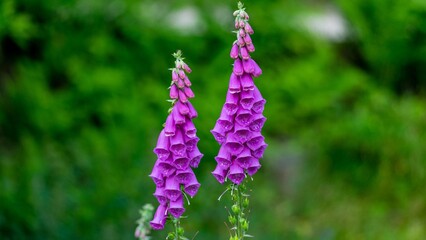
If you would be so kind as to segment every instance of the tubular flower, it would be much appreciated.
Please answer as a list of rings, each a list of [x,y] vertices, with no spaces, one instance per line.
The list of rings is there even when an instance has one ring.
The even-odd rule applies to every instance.
[[[249,17],[240,3],[239,10],[234,12],[236,33],[236,39],[231,48],[230,55],[234,62],[229,82],[229,85],[225,103],[221,112],[220,116],[211,132],[214,136],[216,140],[221,146],[218,156],[215,158],[218,165],[212,173],[217,180],[222,184],[228,179],[233,183],[239,185],[247,175],[253,176],[261,166],[259,162],[267,146],[261,133],[264,124],[266,119],[263,115],[264,106],[266,101],[262,96],[259,90],[255,85],[253,79],[261,75],[262,71],[256,62],[251,58],[250,54],[255,50],[251,36],[254,32],[249,22]]]
[[[176,58],[175,66],[172,70],[172,79],[170,89],[170,95],[172,106],[169,111],[169,114],[164,125],[164,129],[160,132],[154,152],[157,156],[157,160],[150,175],[156,186],[154,195],[158,201],[159,205],[153,219],[150,223],[153,229],[158,230],[163,229],[168,216],[178,218],[185,212],[184,203],[184,193],[192,197],[196,194],[200,186],[192,169],[197,167],[203,155],[199,150],[197,146],[199,139],[196,135],[196,129],[192,121],[193,118],[197,117],[197,113],[189,101],[194,95],[190,87],[191,83],[186,75],[192,71],[187,64],[183,62],[181,51],[178,51],[172,55]]]

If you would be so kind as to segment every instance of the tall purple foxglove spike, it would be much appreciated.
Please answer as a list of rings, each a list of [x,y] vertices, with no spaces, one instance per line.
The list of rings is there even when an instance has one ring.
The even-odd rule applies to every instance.
[[[176,58],[175,66],[172,70],[172,80],[170,88],[170,95],[172,106],[166,119],[164,127],[159,136],[154,151],[158,158],[150,175],[156,185],[156,189],[154,195],[160,205],[158,207],[153,219],[150,223],[153,229],[158,230],[163,229],[167,218],[179,218],[185,210],[184,206],[183,195],[185,193],[192,197],[196,194],[200,186],[192,169],[198,166],[203,155],[199,150],[197,146],[199,139],[196,135],[196,128],[192,119],[197,117],[197,112],[189,100],[193,98],[194,94],[190,87],[191,83],[187,75],[193,70],[184,62],[180,50],[172,55]]]

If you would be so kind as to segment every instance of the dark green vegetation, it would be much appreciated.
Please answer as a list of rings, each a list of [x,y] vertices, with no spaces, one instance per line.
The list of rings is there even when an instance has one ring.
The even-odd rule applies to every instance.
[[[148,177],[155,160],[152,150],[169,106],[167,89],[171,79],[168,68],[173,66],[172,52],[182,49],[193,72],[190,76],[196,97],[192,102],[200,116],[195,121],[201,139],[199,147],[206,154],[196,173],[202,186],[185,214],[190,217],[182,221],[187,237],[199,231],[196,240],[227,239],[228,233],[225,224],[227,213],[223,206],[230,201],[226,197],[218,205],[217,198],[225,188],[217,183],[211,175],[218,146],[209,132],[217,118],[224,100],[232,62],[228,55],[233,39],[232,10],[236,8],[236,1],[157,1],[113,0],[109,1],[1,0],[0,5],[0,239],[80,239],[132,239],[139,208],[146,202],[156,203],[153,195],[154,185]],[[257,51],[252,55],[265,72],[256,82],[267,101],[265,112],[267,119],[264,130],[269,145],[261,169],[250,186],[253,190],[251,194],[250,234],[259,239],[375,239],[422,239],[426,234],[426,202],[424,195],[426,159],[426,3],[421,0],[338,0],[333,3],[346,20],[347,36],[339,41],[331,41],[308,32],[301,23],[305,17],[322,13],[331,2],[325,1],[247,1],[246,5],[255,33],[252,38]],[[182,18],[176,11],[187,8],[186,17],[193,10],[199,11],[199,19],[192,24],[197,29],[181,30],[172,25]],[[154,239],[164,239],[165,232],[154,233]]]

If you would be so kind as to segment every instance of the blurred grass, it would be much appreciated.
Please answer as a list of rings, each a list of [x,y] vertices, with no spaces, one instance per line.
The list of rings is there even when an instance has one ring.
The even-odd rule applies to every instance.
[[[148,202],[154,203],[154,185],[148,177],[155,160],[152,149],[167,113],[167,89],[170,79],[171,53],[181,48],[193,72],[190,76],[196,96],[192,103],[200,114],[195,121],[200,139],[199,146],[205,156],[196,172],[202,187],[187,209],[188,220],[182,221],[189,237],[198,233],[196,239],[227,239],[225,199],[218,203],[217,198],[224,189],[211,176],[218,147],[209,132],[218,116],[224,99],[231,67],[228,52],[233,40],[231,13],[237,4],[224,1],[184,1],[172,2],[150,1],[58,1],[3,0],[0,4],[0,239],[132,239],[139,207]],[[425,145],[426,133],[425,88],[426,5],[421,1],[385,0],[323,1],[246,1],[255,34],[252,38],[257,49],[253,56],[265,73],[255,82],[267,100],[265,114],[268,119],[264,129],[269,146],[262,167],[252,184],[251,234],[258,239],[414,239],[422,239],[426,234],[424,192],[426,161]],[[307,30],[300,16],[324,14],[330,8],[335,9],[345,20],[346,36],[338,40],[324,38]],[[178,23],[180,10],[195,11],[197,17],[194,29],[185,30]],[[152,233],[155,240],[166,236],[165,231]]]

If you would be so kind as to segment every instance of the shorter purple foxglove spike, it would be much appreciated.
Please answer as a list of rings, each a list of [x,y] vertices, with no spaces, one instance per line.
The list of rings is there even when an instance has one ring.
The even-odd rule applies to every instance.
[[[264,106],[266,102],[265,98],[264,100],[260,92],[257,87],[255,87],[253,93],[254,99],[254,103],[252,109],[255,113],[262,113],[264,109]]]
[[[157,209],[153,219],[150,223],[151,227],[155,230],[159,230],[163,229],[166,222],[167,214],[167,209],[166,205],[159,205],[159,207]]]
[[[260,132],[263,127],[264,123],[266,122],[266,118],[261,114],[256,114],[252,116],[252,121],[249,125],[250,130],[254,131],[255,132]]]
[[[188,115],[190,111],[189,106],[190,103],[189,102],[185,103],[180,102],[182,101],[177,101],[174,107],[178,109],[178,110],[181,115]],[[180,90],[179,92],[181,92]]]
[[[241,60],[242,59],[237,58],[236,60],[235,58],[233,69],[233,73],[238,76],[240,76],[244,73],[243,64]]]
[[[162,175],[167,178],[175,173],[176,169],[172,164],[172,159],[169,160],[171,161],[163,162],[159,162],[157,166],[159,168]]]
[[[198,115],[197,111],[195,109],[191,103],[189,102],[188,101],[187,106],[189,110],[188,114],[191,119],[194,118],[196,118]]]
[[[217,124],[226,132],[230,131],[233,127],[233,120],[231,116],[229,115],[228,114],[225,108],[223,108],[221,112],[221,114],[218,120],[217,119]]]
[[[240,51],[241,55],[241,57],[245,60],[249,59],[250,57],[250,53],[249,55],[248,51],[246,47],[241,47]]]
[[[230,77],[229,86],[229,91],[234,94],[235,93],[239,93],[241,90],[241,85],[239,77],[234,73],[232,73]]]
[[[252,28],[248,22],[247,22],[244,27],[245,32],[249,34],[254,34],[254,32]]]
[[[185,169],[189,167],[190,159],[186,156],[175,156],[173,160],[173,163],[175,167],[179,170],[181,170]]]
[[[190,166],[193,168],[198,168],[199,163],[203,156],[203,155],[196,146],[193,151],[189,152],[188,153],[188,157],[190,160]]]
[[[188,118],[183,126],[184,131],[186,136],[190,138],[192,138],[196,137],[196,131],[197,131],[194,124],[193,123],[193,122],[189,119]]]
[[[185,123],[186,121],[185,117],[180,113],[177,107],[174,107],[171,114],[174,120],[175,125],[181,125]]]
[[[187,73],[191,73],[192,71],[190,67],[185,63],[183,64],[183,68]]]
[[[187,76],[186,75],[184,79],[183,82],[184,80],[184,85],[188,87],[190,87],[192,85],[191,82]]]
[[[176,84],[172,84],[170,87],[170,98],[173,99],[177,99],[178,97],[178,88]]]
[[[153,195],[154,195],[160,204],[163,205],[167,204],[168,200],[168,198],[166,196],[164,192],[164,187],[159,187],[157,186],[155,191]]]
[[[229,133],[227,136],[224,146],[231,155],[236,156],[240,154],[244,147],[243,146],[236,138],[233,133]]]
[[[256,62],[252,59],[250,59],[253,67],[254,68],[253,75],[254,77],[258,77],[262,74],[262,70],[261,69]]]
[[[184,156],[184,155],[186,152],[186,147],[182,133],[182,130],[180,129],[176,129],[178,130],[174,133],[176,134],[170,138],[170,146],[169,150],[176,156]]]
[[[184,185],[184,190],[186,193],[192,197],[194,197],[198,191],[198,188],[199,190],[201,184],[197,181],[196,177],[193,177],[190,182]]]
[[[249,52],[254,52],[255,50],[255,48],[253,44],[246,44],[246,47]]]
[[[248,175],[252,176],[260,169],[261,165],[259,162],[259,160],[255,158],[253,158],[253,160],[250,165],[246,170]]]
[[[223,168],[229,168],[231,164],[232,163],[230,154],[224,146],[221,146],[220,150],[219,151],[218,156],[215,157],[216,162]]]
[[[188,99],[189,98],[194,98],[195,96],[192,90],[190,89],[192,88],[186,87],[184,88],[184,92]]]
[[[240,103],[243,108],[248,110],[252,108],[254,101],[253,91],[251,90],[247,90],[249,91],[242,91],[241,94],[241,98]]]
[[[176,127],[175,126],[174,120],[172,114],[171,114],[167,117],[164,129],[165,136],[167,137],[174,136],[175,134]]]
[[[242,144],[243,144],[251,137],[252,133],[249,129],[250,128],[241,125],[237,123],[235,125],[235,130],[234,135],[237,140]]]
[[[185,212],[185,209],[183,205],[184,204],[183,200],[183,196],[181,196],[175,201],[170,201],[169,207],[168,211],[173,217],[178,218]]]
[[[229,179],[234,183],[238,185],[241,184],[241,183],[245,178],[244,170],[236,163],[234,162],[231,166],[229,170],[229,172],[228,179]]]
[[[259,159],[263,157],[264,152],[268,145],[265,143],[263,143],[259,148],[253,151],[252,150],[252,154],[255,158]]]
[[[241,37],[244,37],[246,34],[244,30],[245,29],[239,29],[239,31],[238,32]]]
[[[179,78],[184,79],[186,75],[185,74],[183,70],[179,70],[178,74],[179,76]]]
[[[238,94],[232,94],[230,90],[228,90],[225,103],[223,107],[228,115],[233,115],[237,112],[238,108],[239,96]]]
[[[226,133],[221,127],[219,124],[216,124],[214,128],[210,131],[214,137],[215,139],[220,145],[224,143],[226,139]]]
[[[241,84],[244,92],[245,91],[254,90],[255,85],[254,84],[252,76],[249,74],[243,74],[240,79],[241,79]]]
[[[248,60],[243,60],[242,63],[244,71],[244,72],[249,73],[253,73],[255,69],[254,70],[253,62],[252,64],[253,60],[251,59],[246,59]]]
[[[170,177],[166,179],[165,188],[165,190],[164,191],[168,199],[172,201],[176,201],[182,194],[180,189],[180,185],[175,179],[175,177]]]
[[[248,126],[252,119],[252,114],[250,110],[246,110],[246,109],[241,108],[237,111],[235,121],[241,125],[244,126]]]
[[[250,166],[254,158],[253,157],[249,148],[244,148],[244,150],[239,154],[235,160],[241,168],[246,169]]]
[[[252,41],[249,34],[246,34],[243,38],[244,42],[247,44],[252,44]]]
[[[160,187],[164,186],[164,178],[161,172],[161,169],[157,166],[159,165],[155,165],[150,175],[149,176],[154,182],[156,186]]]
[[[217,165],[215,169],[212,173],[215,178],[216,178],[219,183],[223,184],[226,178],[228,170],[228,168],[224,168],[223,166]]]
[[[264,138],[261,134],[260,132],[253,132],[251,137],[246,143],[246,144],[251,150],[255,150],[261,147],[264,143]]]
[[[188,102],[188,98],[186,94],[181,90],[178,91],[179,99],[182,103],[186,103]]]
[[[169,139],[165,134],[165,130],[163,129],[160,133],[160,134],[158,138],[156,147],[154,150],[154,152],[160,160],[166,160],[169,156],[170,155],[169,148],[170,144]]]
[[[179,77],[178,76],[178,75],[175,69],[174,71],[173,69],[172,74],[172,80],[173,82],[177,82]]]
[[[182,170],[177,170],[176,173],[175,177],[176,181],[180,183],[185,185],[189,183],[192,179],[194,177],[195,177],[194,173],[191,168],[187,168]]]
[[[233,60],[234,59],[238,58],[239,54],[239,48],[237,44],[233,44],[233,45],[230,52],[230,56]]]
[[[199,138],[197,137],[192,138],[184,137],[186,148],[187,152],[192,152],[196,147],[199,140]]]

